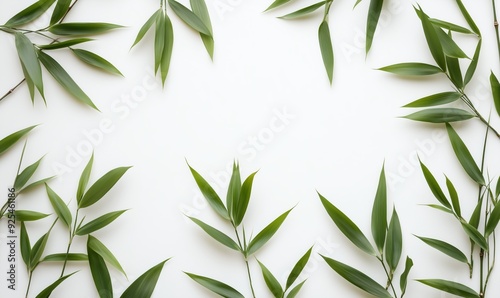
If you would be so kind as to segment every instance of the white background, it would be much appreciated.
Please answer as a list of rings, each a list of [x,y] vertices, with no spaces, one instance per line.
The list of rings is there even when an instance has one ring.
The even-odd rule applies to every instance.
[[[128,274],[128,280],[111,268],[115,292],[117,296],[145,270],[169,257],[156,289],[155,297],[217,297],[187,278],[184,271],[219,279],[250,297],[244,262],[239,254],[215,242],[183,215],[195,216],[228,233],[233,233],[204,202],[186,164],[186,158],[216,189],[221,197],[225,199],[229,166],[234,158],[240,161],[243,177],[259,169],[244,222],[246,230],[255,234],[281,213],[296,205],[279,231],[256,255],[283,283],[296,261],[315,243],[314,252],[302,278],[309,278],[299,297],[363,297],[368,296],[334,273],[317,254],[323,254],[360,269],[381,283],[386,281],[378,261],[364,255],[341,234],[325,212],[316,193],[316,189],[352,218],[366,234],[370,236],[370,214],[380,171],[385,159],[390,201],[396,205],[404,233],[404,255],[412,256],[415,265],[410,275],[407,297],[452,297],[412,281],[423,278],[441,278],[465,283],[477,290],[478,279],[469,280],[467,266],[448,258],[419,241],[412,234],[444,239],[468,252],[469,242],[457,223],[445,214],[419,205],[436,202],[415,163],[417,153],[444,186],[444,172],[456,184],[468,217],[477,198],[477,189],[456,161],[442,125],[428,125],[397,118],[409,112],[399,107],[417,98],[452,89],[446,78],[403,79],[375,70],[385,65],[410,61],[433,62],[411,1],[387,1],[370,55],[364,56],[364,34],[369,1],[364,1],[353,11],[354,1],[337,1],[332,6],[330,25],[336,58],[333,86],[329,86],[316,38],[323,11],[293,22],[275,18],[315,2],[302,0],[271,12],[261,13],[272,1],[244,1],[208,0],[216,41],[214,62],[210,61],[198,35],[169,10],[174,27],[175,39],[171,68],[164,89],[153,73],[153,35],[149,34],[137,47],[129,49],[140,27],[158,7],[158,1],[87,0],[78,2],[66,21],[101,21],[121,24],[128,27],[97,37],[96,41],[80,46],[106,57],[123,72],[125,78],[108,75],[88,68],[65,51],[54,52],[53,56],[60,62],[100,108],[100,113],[80,104],[59,87],[49,74],[44,72],[47,108],[39,97],[32,107],[25,84],[0,104],[1,137],[32,124],[41,124],[29,135],[25,166],[45,155],[37,177],[59,175],[49,184],[74,210],[76,190],[79,176],[90,156],[89,143],[94,148],[95,160],[91,183],[115,166],[134,166],[102,201],[85,211],[88,220],[118,209],[131,209],[112,224],[94,235],[112,250]],[[491,6],[488,1],[464,1],[484,36],[483,51],[477,73],[468,91],[481,111],[488,116],[492,106],[488,77],[491,68],[498,73],[500,63],[496,52]],[[12,36],[0,34],[0,94],[6,92],[22,78]],[[71,265],[69,271],[80,270],[78,274],[64,282],[54,293],[52,297],[96,297],[91,277],[86,265]],[[423,1],[418,2],[429,16],[466,25],[454,1]],[[0,164],[0,186],[5,197],[14,177],[22,146],[22,141],[2,157]],[[474,120],[454,126],[469,146],[477,161],[480,157],[484,126]],[[4,275],[7,251],[4,244],[0,250],[0,297],[23,297],[27,279],[19,253],[18,292],[8,291]],[[18,208],[53,213],[44,190],[40,188],[18,198]],[[61,265],[44,265],[36,270],[31,292],[33,296],[58,277]],[[64,252],[67,242],[67,232],[59,223],[52,233],[46,253]],[[4,22],[33,1],[2,1],[0,22]],[[491,138],[487,167],[492,178],[498,176],[498,140]],[[250,258],[257,297],[270,297],[255,259]],[[28,225],[32,244],[49,228],[52,218]],[[460,37],[460,42],[471,57],[477,40],[473,37]],[[500,293],[497,270],[489,286],[489,295],[494,297]],[[73,252],[85,252],[85,239],[78,239],[72,248]],[[500,124],[493,110],[492,123],[499,128]],[[290,115],[285,121],[276,121],[283,112]],[[6,223],[2,222],[0,233],[5,237]],[[126,107],[125,98],[130,98],[134,107]],[[106,123],[110,129],[98,131]]]

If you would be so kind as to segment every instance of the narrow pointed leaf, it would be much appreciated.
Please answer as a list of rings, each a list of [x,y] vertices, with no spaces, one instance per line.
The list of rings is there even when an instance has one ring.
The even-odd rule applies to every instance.
[[[162,13],[162,11],[163,10],[159,9],[146,21],[139,31],[133,44],[131,47],[132,48],[133,47],[142,40],[145,35],[156,21],[158,17],[158,15]]]
[[[76,235],[77,235],[81,236],[86,235],[103,228],[111,223],[128,210],[122,210],[120,211],[116,211],[108,213],[88,223],[81,227],[76,230]]]
[[[88,257],[86,254],[80,253],[67,253],[69,254],[63,253],[59,253],[57,254],[53,254],[45,256],[41,261],[42,262],[55,262],[74,261],[88,261]]]
[[[48,182],[56,176],[52,176],[50,177],[44,178],[31,183],[24,187],[20,190],[19,190],[18,194],[22,193],[36,187],[40,185],[43,185]]]
[[[451,281],[444,280],[438,279],[425,279],[421,280],[416,280],[426,285],[448,293],[462,297],[467,298],[479,298],[480,296],[475,291],[468,287],[464,285]]]
[[[280,284],[273,274],[269,271],[267,267],[259,261],[258,262],[258,263],[261,269],[263,276],[263,277],[268,288],[271,292],[275,298],[281,298],[283,295],[283,290]]]
[[[24,9],[15,15],[5,23],[5,26],[10,27],[17,27],[21,26],[31,22],[40,17],[56,0],[40,0]]]
[[[151,268],[144,273],[131,284],[120,297],[123,298],[134,298],[138,297],[145,298],[150,298],[152,295],[156,286],[161,273],[163,269],[164,265],[169,259],[164,261]]]
[[[485,228],[485,236],[486,238],[493,233],[496,228],[497,227],[500,220],[500,203],[497,202],[491,213]]]
[[[500,176],[499,178],[498,176],[496,185],[495,190],[495,199],[497,200],[500,195]]]
[[[76,83],[71,77],[58,62],[48,55],[41,51],[39,51],[38,54],[39,59],[48,71],[61,86],[74,97],[80,101],[97,110],[98,110],[92,101],[88,96]]]
[[[265,11],[265,12],[275,8],[283,5],[293,0],[275,0]]]
[[[287,20],[303,17],[315,11],[326,4],[326,1],[322,1],[303,8],[291,13],[284,15],[278,18],[285,19],[289,19]]]
[[[97,68],[105,71],[109,73],[118,75],[123,76],[123,75],[115,66],[105,59],[98,55],[92,52],[80,49],[72,49],[72,52],[82,61],[88,64]]]
[[[411,258],[409,257],[406,258],[406,259],[404,272],[401,274],[400,281],[401,296],[399,297],[403,297],[406,291],[407,286],[408,276],[410,271],[413,266],[413,262]]]
[[[211,291],[223,297],[228,298],[244,298],[244,296],[236,290],[230,286],[226,284],[216,280],[207,277],[201,276],[186,272],[187,275],[196,282]]]
[[[16,178],[14,184],[14,188],[19,190],[23,188],[29,180],[34,174],[38,168],[43,158],[43,157],[39,159],[39,160],[25,168]]]
[[[89,234],[87,244],[88,248],[91,248],[93,252],[94,252],[104,259],[104,260],[110,264],[118,270],[125,276],[127,275],[119,262],[109,249],[101,242],[96,238],[90,235]]]
[[[442,211],[449,214],[453,215],[453,211],[452,210],[445,207],[441,205],[431,204],[427,204],[423,205],[425,206]]]
[[[435,123],[442,123],[455,122],[467,120],[475,117],[475,115],[465,110],[454,108],[431,108],[423,110],[408,115],[403,117],[411,120],[424,122]]]
[[[35,126],[31,126],[13,133],[0,140],[0,155],[3,153],[12,146],[24,136],[29,133],[32,129],[36,127],[36,124]]]
[[[287,294],[286,298],[295,298],[298,294],[301,289],[307,280],[304,280],[296,286]]]
[[[64,281],[71,276],[77,272],[75,272],[68,275],[61,277],[57,280],[47,287],[41,292],[35,297],[37,298],[49,298],[54,290]]]
[[[77,192],[77,200],[78,204],[79,204],[85,193],[89,180],[93,165],[94,158],[94,154],[92,153],[91,157],[88,162],[81,175],[79,181]]]
[[[492,91],[494,104],[498,115],[500,115],[500,83],[497,78],[493,72],[491,72],[490,77],[490,83]]]
[[[28,269],[32,270],[37,266],[45,249],[50,233],[50,231],[49,231],[41,237],[39,239],[33,246],[30,252],[30,261],[29,259],[30,268]]]
[[[463,4],[462,0],[456,0],[457,4],[468,24],[472,30],[474,32],[479,36],[481,36],[480,30],[479,29]]]
[[[207,6],[204,0],[190,0],[190,4],[194,14],[199,17],[199,18],[207,28],[210,32],[210,36],[200,33],[202,40],[207,51],[212,59],[213,59],[214,48],[213,31],[211,22]]]
[[[239,167],[239,165],[235,162],[233,165],[233,169],[231,177],[228,188],[228,190],[226,198],[226,205],[230,216],[233,220],[233,215],[236,211],[234,210],[237,206],[237,201],[239,200],[241,188],[241,177]]]
[[[44,92],[43,87],[42,75],[40,63],[38,59],[36,50],[34,46],[30,40],[23,34],[17,32],[13,35],[15,35],[15,42],[18,55],[22,64],[25,68],[28,74],[30,79],[36,87],[43,97]]]
[[[89,236],[87,244],[87,253],[88,257],[89,265],[94,282],[95,287],[100,298],[113,298],[113,291],[111,279],[108,269],[104,260],[102,256],[97,253],[89,244],[91,237]]]
[[[94,39],[86,38],[75,38],[77,39],[72,39],[64,41],[54,43],[45,45],[38,45],[39,48],[43,50],[54,50],[59,49],[66,48],[79,44],[91,41]]]
[[[290,209],[281,215],[268,225],[251,240],[247,247],[246,256],[249,256],[253,254],[257,251],[270,240],[280,227],[292,209]]]
[[[286,285],[286,289],[290,288],[291,286],[296,280],[300,275],[308,262],[311,254],[312,252],[313,247],[311,247],[299,260],[295,265],[292,270],[287,279]]]
[[[482,42],[483,41],[479,40],[473,57],[471,61],[464,77],[464,85],[466,85],[469,83],[473,76],[477,68],[477,66],[479,59],[481,48]]]
[[[458,58],[468,58],[468,57],[452,38],[451,36],[445,33],[442,29],[438,28],[435,27],[437,35],[441,43],[444,52],[447,57]]]
[[[451,200],[452,205],[455,212],[458,217],[461,217],[461,209],[458,194],[452,182],[446,176],[446,183]]]
[[[466,222],[461,222],[462,227],[467,234],[468,234],[469,238],[486,251],[488,251],[488,245],[487,241],[475,227]]]
[[[26,68],[22,62],[21,65],[21,66],[25,80],[28,86],[28,91],[29,89],[30,96],[32,103],[33,104],[34,104],[35,94],[35,86],[33,81],[30,77],[28,72],[27,72]]]
[[[68,228],[70,228],[72,223],[72,216],[70,211],[68,207],[64,201],[46,184],[46,191],[49,198],[51,204],[57,215],[63,222]]]
[[[325,209],[331,218],[342,233],[355,245],[363,251],[370,255],[374,256],[378,255],[375,250],[366,237],[357,226],[354,222],[353,222],[341,211],[332,204],[325,198],[320,194],[318,194]]]
[[[15,212],[16,220],[24,222],[29,221],[36,221],[44,218],[49,216],[51,214],[47,214],[34,211],[24,210],[16,210]]]
[[[157,72],[160,66],[163,53],[163,49],[165,45],[165,33],[166,27],[165,20],[166,16],[165,13],[161,12],[161,13],[157,15],[155,30],[154,54],[155,59],[154,60],[154,64],[155,73]]]
[[[376,28],[379,20],[383,5],[384,0],[371,0],[370,3],[368,14],[366,32],[366,53],[368,53],[371,48]]]
[[[479,222],[480,224],[482,206],[483,198],[482,196],[478,201],[474,210],[469,221],[469,224],[478,230]]]
[[[442,45],[434,26],[429,19],[429,17],[420,9],[414,8],[417,14],[421,21],[426,40],[431,53],[434,59],[438,65],[442,70],[446,70],[446,64],[445,57]]]
[[[64,36],[79,35],[91,35],[103,33],[115,29],[123,27],[117,24],[105,23],[98,23],[100,22],[92,23],[79,23],[73,22],[75,23],[67,23],[57,24],[49,27],[48,31],[56,35]]]
[[[428,238],[424,237],[416,236],[418,238],[428,245],[437,250],[463,263],[468,264],[468,260],[465,254],[457,248],[454,246],[446,242],[436,239]]]
[[[465,34],[473,34],[475,33],[466,28],[459,25],[442,20],[433,18],[428,19],[435,25],[443,29]]]
[[[170,18],[165,14],[165,26],[164,35],[165,33],[163,51],[161,57],[160,69],[162,80],[162,84],[164,85],[169,70],[172,53],[173,46],[174,40],[174,36],[172,24]]]
[[[442,105],[454,102],[459,99],[460,99],[461,95],[460,93],[456,92],[441,92],[443,93],[439,93],[424,97],[416,100],[402,107],[414,108],[421,107],[426,107]]]
[[[451,209],[451,205],[442,190],[435,178],[427,167],[420,161],[419,161],[425,179],[430,189],[434,195],[437,200],[445,207],[448,209]]]
[[[403,244],[402,241],[402,232],[400,223],[398,215],[395,209],[394,209],[389,226],[387,234],[387,242],[385,250],[386,260],[393,273],[395,271],[399,263],[401,257]]]
[[[243,219],[247,209],[250,200],[251,192],[253,184],[254,177],[257,172],[253,172],[243,183],[239,196],[238,200],[234,202],[233,208],[233,212],[234,224],[239,227]]]
[[[188,166],[200,190],[207,201],[214,211],[218,214],[225,219],[229,219],[228,211],[226,209],[220,198],[214,190],[202,176],[197,172],[188,164]]]
[[[20,249],[22,258],[28,270],[31,268],[30,262],[31,254],[31,246],[29,236],[24,222],[21,221],[20,236]]]
[[[180,3],[174,0],[168,0],[169,5],[178,17],[182,20],[189,26],[195,30],[199,32],[208,36],[212,36],[211,31],[197,15],[191,11],[186,7]]]
[[[385,174],[384,167],[383,167],[380,174],[378,186],[372,210],[371,227],[372,235],[379,252],[382,253],[385,245],[386,236],[387,228],[387,191]]]
[[[216,240],[222,244],[230,248],[238,251],[241,250],[241,249],[237,243],[232,239],[228,236],[222,232],[203,222],[195,218],[189,217],[190,219],[200,227],[209,235]]]
[[[459,62],[457,58],[447,57],[446,56],[446,60],[449,74],[451,81],[455,87],[459,89],[463,89],[464,88],[464,84],[461,71]]]
[[[451,143],[454,151],[459,161],[464,169],[471,178],[476,182],[481,185],[485,185],[485,181],[481,171],[474,160],[470,152],[462,140],[450,124],[447,123],[446,126]]]
[[[79,203],[79,208],[85,208],[90,206],[94,204],[100,200],[121,178],[131,167],[120,167],[112,170],[107,173],[97,180],[88,190],[85,194],[82,199]]]
[[[318,35],[319,43],[323,61],[329,80],[330,84],[332,83],[333,75],[334,61],[334,57],[332,43],[328,23],[325,19],[321,24],[318,31]]]
[[[380,68],[378,69],[380,70],[392,73],[397,75],[410,76],[424,76],[437,74],[443,72],[439,67],[432,65],[424,63],[416,62],[409,62],[403,63],[395,64]]]
[[[368,276],[362,272],[356,269],[345,264],[324,256],[322,256],[323,258],[330,267],[342,277],[357,287],[366,292],[370,294],[379,298],[388,298],[392,297],[387,290]]]
[[[69,0],[58,0],[50,20],[50,25],[53,25],[60,21],[68,11],[71,3],[73,1]]]

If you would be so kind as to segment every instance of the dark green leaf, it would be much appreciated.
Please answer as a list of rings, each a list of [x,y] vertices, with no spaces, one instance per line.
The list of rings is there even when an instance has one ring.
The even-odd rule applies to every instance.
[[[203,34],[208,36],[212,36],[211,31],[197,15],[191,11],[186,7],[180,3],[174,0],[168,0],[169,5],[178,17],[182,20],[188,25],[195,30]]]
[[[370,3],[368,14],[366,32],[366,53],[368,53],[371,48],[374,36],[382,9],[384,0],[371,0]]]
[[[12,146],[20,139],[28,133],[34,128],[37,126],[35,125],[36,126],[31,126],[13,133],[0,140],[0,155],[3,153]]]
[[[118,260],[116,258],[108,248],[101,242],[96,238],[90,235],[89,234],[87,244],[88,248],[91,248],[93,252],[94,252],[104,259],[104,260],[110,264],[122,273],[122,274],[126,276],[126,274]]]
[[[461,71],[459,62],[457,58],[452,58],[447,56],[446,59],[449,75],[451,81],[455,87],[459,89],[463,89],[464,88],[464,84]]]
[[[80,49],[72,49],[72,52],[82,61],[86,63],[99,69],[103,70],[112,74],[123,76],[121,72],[112,64],[108,61],[100,56],[92,52]]]
[[[269,271],[267,267],[259,261],[257,260],[262,272],[263,276],[264,279],[267,286],[275,298],[281,298],[283,295],[283,290],[280,284],[273,274]]]
[[[222,232],[203,222],[195,218],[189,217],[190,219],[200,227],[209,235],[216,240],[222,244],[230,248],[235,250],[240,251],[241,249],[237,243],[232,239],[228,236]]]
[[[326,1],[322,1],[320,2],[319,2],[296,11],[280,17],[278,18],[285,19],[294,19],[302,17],[315,11],[326,4]]]
[[[253,184],[254,177],[257,172],[254,172],[245,180],[241,188],[238,200],[234,202],[233,208],[233,212],[234,224],[239,227],[243,219],[247,209],[250,200],[251,192]]]
[[[477,45],[475,52],[473,57],[466,72],[464,79],[464,85],[466,85],[469,83],[473,76],[476,70],[479,59],[481,48],[482,41],[480,39]]]
[[[171,21],[169,17],[165,14],[165,26],[164,35],[165,33],[163,51],[161,57],[160,69],[162,80],[162,84],[164,85],[169,70],[172,53],[173,46],[174,40],[174,35]]]
[[[327,212],[339,229],[351,242],[363,251],[370,255],[374,256],[378,255],[375,250],[366,237],[357,226],[354,222],[353,222],[341,211],[332,204],[325,198],[320,194],[318,193],[322,203]]]
[[[413,262],[411,258],[409,257],[406,258],[406,259],[404,272],[401,275],[400,280],[401,296],[399,297],[403,297],[406,291],[407,286],[408,276],[410,271],[413,266]]]
[[[417,14],[421,21],[423,29],[427,42],[429,48],[432,55],[434,59],[438,65],[442,70],[446,70],[446,65],[445,56],[442,45],[434,26],[429,19],[429,18],[421,9],[414,8]]]
[[[199,17],[199,18],[207,28],[210,32],[210,36],[200,33],[200,35],[207,51],[212,59],[213,59],[214,48],[213,31],[211,22],[209,14],[205,0],[190,0],[190,4],[194,14]]]
[[[78,204],[79,204],[85,193],[88,183],[92,169],[94,158],[94,154],[92,153],[91,157],[88,162],[81,175],[79,181],[77,192],[77,200]]]
[[[410,114],[403,117],[411,120],[424,122],[435,123],[444,123],[462,121],[470,119],[476,116],[465,110],[454,108],[430,108]]]
[[[403,244],[402,241],[402,234],[401,227],[398,215],[394,208],[387,235],[387,242],[385,251],[386,259],[387,263],[393,272],[395,271],[399,263],[401,257]]]
[[[379,298],[391,298],[391,296],[386,289],[362,272],[356,269],[345,264],[324,256],[322,256],[329,266],[335,271],[342,277],[352,284],[366,292]]]
[[[409,62],[407,63],[402,63],[391,65],[384,67],[378,69],[380,70],[388,72],[399,75],[410,76],[422,76],[438,74],[444,72],[440,68],[429,64],[417,62]]]
[[[152,296],[160,275],[163,269],[164,265],[168,260],[168,259],[151,268],[144,273],[131,284],[120,297],[123,298],[134,298],[138,297],[145,298],[149,298]]]
[[[446,34],[442,29],[438,28],[435,27],[437,35],[438,36],[444,52],[446,56],[454,58],[468,58],[468,57],[455,42],[450,35]]]
[[[481,172],[481,171],[475,162],[470,152],[462,140],[450,124],[447,123],[446,126],[451,143],[454,151],[457,157],[464,169],[470,177],[480,185],[485,185],[485,181]]]
[[[454,246],[446,242],[436,239],[415,236],[424,242],[428,245],[457,260],[463,263],[468,264],[468,260],[464,253]]]
[[[105,23],[78,23],[69,23],[57,24],[49,27],[48,31],[54,34],[63,36],[76,35],[92,35],[106,32],[115,29],[123,27],[115,24]]]
[[[24,222],[27,221],[36,221],[44,218],[50,215],[51,214],[47,214],[34,211],[22,210],[16,210],[15,212],[16,220]]]
[[[500,115],[500,83],[497,78],[493,72],[491,72],[490,77],[490,83],[492,91],[494,104],[498,115]]]
[[[38,55],[40,60],[45,67],[61,86],[73,96],[80,101],[84,103],[97,110],[98,110],[92,101],[76,83],[58,62],[48,55],[39,50]]]
[[[111,279],[108,269],[104,260],[102,256],[100,255],[90,246],[91,236],[89,236],[87,244],[87,253],[88,257],[89,265],[94,282],[96,289],[100,298],[113,298],[113,291]]]
[[[272,9],[283,5],[293,0],[276,0],[264,11],[268,11]]]
[[[334,61],[334,57],[332,43],[328,23],[326,20],[321,23],[318,32],[319,43],[323,61],[329,80],[330,84],[332,83],[333,75]]]
[[[21,63],[21,66],[25,80],[28,86],[28,91],[29,89],[30,96],[32,103],[33,104],[34,104],[35,94],[35,86],[33,81],[30,77],[23,63]],[[45,102],[45,99],[44,100]]]
[[[165,45],[165,33],[166,27],[165,20],[166,16],[165,13],[161,12],[161,13],[157,15],[155,30],[154,54],[155,59],[154,60],[155,65],[154,70],[155,68],[155,73],[157,72],[160,66],[163,53],[163,49]]]
[[[79,203],[79,208],[85,208],[90,206],[94,204],[100,200],[121,178],[127,171],[131,167],[120,167],[112,170],[107,173],[97,180],[88,190],[85,194],[82,199]]]
[[[111,223],[121,215],[128,210],[120,210],[122,211],[117,211],[108,213],[86,224],[82,227],[78,228],[76,231],[76,235],[77,235],[81,236],[86,235],[103,228]]]
[[[461,98],[461,94],[457,92],[441,92],[443,93],[439,93],[424,97],[416,100],[402,107],[414,108],[421,107],[427,107],[447,104],[455,101]]]
[[[188,166],[200,190],[209,204],[215,212],[225,219],[230,219],[227,211],[224,205],[219,197],[212,187],[208,183],[205,179],[188,164]]]
[[[54,290],[64,281],[71,276],[77,272],[75,272],[68,275],[61,277],[57,280],[47,287],[41,292],[35,297],[37,298],[49,298]]]
[[[438,279],[426,279],[422,280],[416,280],[426,285],[448,293],[462,297],[469,298],[478,298],[480,297],[475,291],[468,287],[464,285],[451,281],[444,280]]]
[[[419,162],[425,179],[430,189],[434,195],[437,200],[444,206],[448,209],[451,209],[451,205],[446,197],[443,192],[441,188],[433,175],[427,167],[420,161]]]
[[[490,216],[486,225],[485,232],[485,237],[487,237],[492,234],[498,225],[498,224],[500,220],[500,203],[497,202],[495,205],[494,209],[491,211]]]
[[[379,179],[378,186],[372,210],[371,225],[372,235],[379,252],[382,253],[385,245],[386,236],[387,228],[387,191],[385,173],[384,166],[381,171]]]
[[[18,55],[22,64],[25,68],[30,80],[31,80],[38,90],[43,98],[44,94],[42,77],[41,66],[40,68],[39,56],[37,59],[37,53],[35,48],[31,41],[23,34],[16,32],[15,35],[15,42]]]
[[[38,264],[45,249],[50,233],[50,231],[49,231],[41,237],[39,239],[34,245],[31,250],[30,252],[30,256],[29,261],[30,266],[29,270],[33,270]]]
[[[229,183],[228,190],[226,198],[226,201],[227,209],[231,218],[233,218],[233,214],[235,213],[235,210],[234,210],[237,206],[237,200],[238,200],[240,196],[241,186],[241,180],[239,166],[236,162],[234,162],[233,167],[231,178]]]
[[[461,222],[463,228],[466,233],[468,234],[469,238],[486,251],[488,251],[488,245],[487,241],[475,227],[466,222]]]
[[[29,236],[24,222],[21,221],[20,240],[20,249],[22,258],[28,270],[31,269],[30,261],[31,255],[31,246]]]
[[[250,256],[260,249],[263,245],[267,243],[277,231],[280,227],[292,209],[290,209],[281,215],[268,225],[251,240],[247,247],[246,256]]]
[[[14,188],[18,190],[22,189],[34,174],[38,168],[43,157],[39,159],[39,160],[25,168],[16,178],[14,184]]]
[[[458,194],[452,182],[446,176],[446,184],[451,198],[451,202],[457,216],[460,217],[461,217],[461,209]]]
[[[495,199],[497,200],[500,195],[500,177],[497,178],[497,183],[495,189]]]
[[[74,261],[88,261],[88,257],[86,254],[80,253],[67,253],[69,254],[63,253],[59,253],[57,254],[53,254],[45,256],[41,261],[42,262],[55,262]]]
[[[296,280],[300,275],[309,260],[313,247],[311,247],[299,260],[295,265],[292,270],[287,279],[286,285],[286,289],[289,289],[290,287]]]
[[[72,223],[72,216],[70,211],[68,207],[62,199],[46,184],[45,183],[46,189],[46,191],[49,198],[51,204],[57,215],[63,222],[68,228],[70,228]]]
[[[206,277],[197,275],[190,273],[185,272],[188,276],[199,284],[211,291],[223,297],[228,298],[244,298],[244,296],[236,290],[230,286],[226,284],[216,280]]]
[[[469,224],[478,230],[479,222],[480,224],[482,206],[483,198],[482,196],[478,201],[474,210],[469,221]]]
[[[38,45],[39,48],[45,50],[52,50],[70,47],[74,45],[75,45],[91,41],[94,39],[84,38],[78,38],[76,39],[72,39],[65,41],[53,43],[45,45]]]
[[[50,25],[56,24],[58,22],[64,17],[69,10],[70,5],[72,1],[70,0],[58,0],[50,20]]]
[[[472,18],[463,4],[462,0],[456,0],[457,3],[462,13],[468,24],[472,30],[474,32],[479,36],[481,36],[480,30],[479,29]]]
[[[466,28],[449,22],[442,20],[432,18],[428,19],[435,25],[439,27],[444,29],[453,31],[466,34],[473,34],[475,33]]]
[[[296,297],[303,286],[307,280],[304,280],[296,286],[291,290],[290,291],[286,297],[287,298],[292,298]]]
[[[56,0],[39,0],[15,15],[5,23],[5,26],[10,27],[18,27],[22,25],[26,24],[40,17]]]

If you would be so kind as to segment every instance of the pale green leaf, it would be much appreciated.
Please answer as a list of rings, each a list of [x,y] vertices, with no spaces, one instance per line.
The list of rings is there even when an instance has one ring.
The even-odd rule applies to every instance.
[[[208,36],[212,36],[211,30],[207,27],[201,19],[196,14],[180,3],[174,0],[168,0],[169,5],[178,17],[182,20],[189,26],[200,33]]]
[[[332,44],[329,27],[327,21],[323,21],[320,26],[318,31],[318,35],[319,43],[323,61],[329,80],[330,84],[332,83],[333,75],[334,61],[334,57]]]
[[[94,204],[100,200],[121,178],[131,167],[119,167],[110,171],[97,180],[88,190],[85,194],[82,199],[79,203],[79,208],[85,208],[90,206]]]
[[[103,33],[115,29],[123,27],[115,24],[107,23],[101,23],[97,22],[93,23],[82,23],[74,22],[72,23],[68,23],[56,24],[48,28],[48,31],[54,34],[63,36],[84,35],[91,35]]]
[[[5,26],[10,27],[18,27],[24,25],[33,21],[43,15],[47,10],[56,0],[39,0],[21,11],[15,15],[5,23]]]
[[[394,64],[377,69],[399,75],[408,76],[424,76],[437,74],[444,72],[440,68],[429,64],[417,62],[409,62],[405,63]]]
[[[426,285],[448,293],[462,297],[467,298],[479,298],[480,296],[475,291],[470,288],[466,286],[456,282],[438,279],[425,279],[421,280],[416,280]]]
[[[80,49],[72,49],[72,52],[82,61],[88,64],[97,68],[105,71],[109,73],[118,75],[123,76],[121,72],[112,64],[108,61],[100,56],[92,52]]]
[[[426,107],[442,105],[454,102],[459,99],[460,99],[461,95],[460,93],[456,92],[441,92],[443,93],[439,93],[424,97],[416,100],[402,107],[414,108],[421,107]]]
[[[454,108],[431,108],[423,110],[408,115],[403,117],[411,120],[424,122],[435,123],[442,123],[455,122],[467,120],[475,117],[475,115],[465,110]]]
[[[298,18],[303,17],[315,11],[326,4],[326,1],[321,1],[319,2],[314,4],[303,8],[291,13],[284,15],[278,18],[285,19],[294,19]]]
[[[223,297],[228,298],[244,298],[244,296],[236,290],[230,286],[226,284],[216,280],[206,277],[197,275],[190,273],[185,272],[188,276],[199,284],[211,291]]]
[[[58,218],[62,220],[65,225],[69,228],[71,228],[72,220],[72,216],[70,211],[68,207],[64,201],[60,198],[58,194],[53,191],[46,183],[45,185],[47,194],[49,198],[50,202],[58,217]]]

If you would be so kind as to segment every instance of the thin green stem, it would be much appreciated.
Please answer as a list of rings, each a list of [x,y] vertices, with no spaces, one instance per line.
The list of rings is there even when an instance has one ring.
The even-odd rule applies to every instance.
[[[254,291],[252,279],[250,270],[248,261],[249,260],[245,259],[246,269],[247,267],[247,272],[248,276],[251,289],[252,295],[253,298],[257,297],[256,296]]]
[[[236,226],[232,220],[231,221],[231,225],[232,223],[236,236],[237,240],[242,252],[244,259],[246,265],[250,288],[251,288],[252,296],[254,298],[256,297],[255,294],[254,288],[248,261],[247,257],[246,246],[247,245],[243,246],[242,244],[240,236]],[[244,239],[244,240],[246,244],[246,239]]]
[[[68,258],[70,251],[71,246],[75,236],[76,236],[76,229],[78,221],[79,211],[80,209],[78,208],[76,212],[75,219],[73,227],[73,229],[69,228],[69,240],[66,252],[66,254],[62,269],[60,276],[61,279],[64,275],[66,267],[68,262]]]
[[[28,276],[28,283],[25,295],[26,298],[28,298],[28,295],[30,290],[32,279],[33,272],[34,271],[30,270]]]
[[[394,287],[392,282],[394,273],[388,271],[383,259],[383,256],[377,256],[377,258],[380,262],[381,263],[384,270],[388,279],[388,280],[386,288],[387,290],[389,287],[390,286],[394,294],[394,297],[397,298],[397,294]]]
[[[492,4],[494,21],[495,35],[496,35],[497,47],[498,53],[500,59],[500,43],[499,26],[497,17],[496,6],[496,0],[492,0]]]
[[[334,0],[329,0],[326,2],[324,14],[323,21],[327,21],[329,14],[331,6]]]

